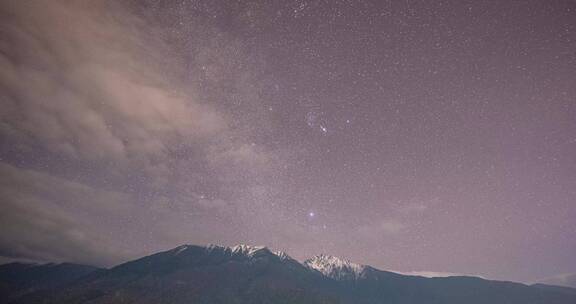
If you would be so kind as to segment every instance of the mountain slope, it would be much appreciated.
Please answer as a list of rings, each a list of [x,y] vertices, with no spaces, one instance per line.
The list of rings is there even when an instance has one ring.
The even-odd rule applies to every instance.
[[[378,303],[411,304],[501,303],[512,304],[576,304],[576,294],[558,290],[509,282],[491,281],[473,277],[428,278],[402,275],[357,264],[331,256],[322,255],[300,263],[284,253],[274,253],[266,248],[241,245],[233,247],[184,245],[162,252],[128,262],[51,290],[24,295],[12,303],[170,303],[252,303],[342,303],[374,304]]]
[[[91,266],[68,263],[56,264],[42,264],[20,263],[10,263],[8,264],[0,265],[0,299],[12,299],[21,296],[25,294],[54,288],[65,285],[102,269]]]
[[[16,303],[191,303],[339,303],[334,299],[317,291],[316,286],[322,286],[324,278],[320,274],[312,272],[296,261],[283,254],[276,255],[266,248],[241,245],[230,248],[218,246],[203,247],[190,245],[185,245],[173,249],[119,265],[87,281],[74,284],[61,291],[50,294],[37,294],[21,298]]]

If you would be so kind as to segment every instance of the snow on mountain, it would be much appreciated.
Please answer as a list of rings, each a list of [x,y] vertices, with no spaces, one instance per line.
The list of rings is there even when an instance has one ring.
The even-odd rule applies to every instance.
[[[288,260],[292,261],[296,261],[286,253],[282,251],[274,251],[273,253],[280,258],[280,260],[284,261]]]
[[[204,247],[199,247],[204,249],[208,253],[213,253],[219,252],[224,253],[231,256],[244,256],[249,258],[253,258],[258,257],[269,255],[273,255],[277,256],[280,260],[285,261],[294,261],[299,263],[283,251],[279,251],[271,252],[267,247],[263,246],[255,246],[243,244],[240,244],[230,247],[212,244],[209,245]],[[189,250],[193,248],[198,248],[198,246],[192,245],[181,245],[169,251],[175,256],[180,255]]]
[[[171,250],[175,256],[180,254],[185,251],[189,248],[189,245],[181,245]]]
[[[231,247],[232,252],[238,254],[242,254],[248,256],[253,256],[263,252],[270,252],[270,251],[267,247],[263,246],[253,246],[242,244],[241,244]]]
[[[361,278],[369,267],[351,262],[347,260],[332,256],[321,254],[309,259],[302,263],[294,259],[282,251],[270,251],[266,246],[256,246],[240,244],[232,247],[228,247],[216,245],[210,245],[205,249],[208,251],[213,251],[215,250],[227,252],[232,255],[241,255],[250,258],[255,258],[274,255],[278,257],[282,261],[289,261],[319,272],[328,277],[335,279],[356,279]],[[175,255],[185,250],[187,245],[183,245],[174,249]]]
[[[490,281],[471,277],[457,277],[446,279],[429,279],[422,277],[406,276],[373,268],[328,255],[319,255],[300,264],[282,252],[273,252],[262,246],[237,245],[232,247],[185,245],[126,262],[109,269],[98,269],[64,283],[51,284],[68,276],[66,271],[57,271],[46,277],[47,271],[56,269],[51,265],[30,274],[27,265],[0,265],[0,300],[9,299],[10,303],[31,304],[44,303],[55,304],[78,303],[87,298],[94,303],[169,303],[173,304],[190,303],[307,303],[311,304],[330,303],[352,304],[401,303],[421,304],[430,302],[448,304],[475,303],[542,304],[576,304],[576,293],[574,289],[539,284],[530,286],[511,282]]]
[[[357,279],[363,277],[364,274],[368,266],[353,263],[347,260],[332,256],[321,254],[305,261],[304,265],[309,268],[318,271],[324,275],[331,278],[341,280]]]
[[[302,262],[297,261],[282,251],[270,251],[266,246],[256,246],[241,244],[229,247],[211,244],[205,247],[201,247],[193,245],[183,245],[175,248],[169,251],[172,255],[176,256],[184,254],[189,250],[197,250],[201,248],[208,254],[223,254],[232,257],[245,257],[251,260],[266,257],[277,256],[280,261],[294,263],[321,273],[323,275],[330,278],[340,280],[353,280],[365,277],[366,271],[370,267],[350,262],[348,260],[328,255],[321,254]]]
[[[366,277],[369,269],[373,269],[371,267],[351,262],[348,260],[328,255],[321,254],[307,260],[302,263],[294,259],[282,251],[275,251],[273,252],[264,246],[256,246],[240,244],[230,247],[212,244],[202,248],[208,253],[215,253],[219,252],[229,256],[240,256],[250,258],[256,258],[276,256],[282,261],[296,263],[319,272],[324,275],[333,279],[344,280],[352,280]],[[438,277],[465,276],[461,274],[451,273],[418,271],[408,272],[402,272],[394,271],[394,273],[403,275],[429,277],[427,278]],[[170,250],[174,256],[179,255],[189,249],[199,247],[192,245],[183,245]],[[566,286],[568,284],[555,284]]]

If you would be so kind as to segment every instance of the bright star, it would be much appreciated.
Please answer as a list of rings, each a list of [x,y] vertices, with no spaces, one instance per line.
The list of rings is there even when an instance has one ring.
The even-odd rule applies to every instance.
[[[310,218],[312,218],[316,215],[315,214],[314,212],[309,212],[309,214],[308,214]]]

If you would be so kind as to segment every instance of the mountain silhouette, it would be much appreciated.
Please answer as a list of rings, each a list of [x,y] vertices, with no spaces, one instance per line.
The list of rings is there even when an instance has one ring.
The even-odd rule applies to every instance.
[[[301,263],[282,252],[272,252],[268,248],[242,245],[232,247],[183,245],[170,250],[161,252],[125,263],[109,269],[99,269],[94,267],[69,264],[75,267],[59,267],[43,265],[30,265],[22,267],[9,264],[0,266],[0,277],[2,289],[2,303],[57,303],[61,304],[72,303],[200,303],[204,304],[221,303],[250,304],[279,303],[321,304],[338,303],[373,304],[380,303],[403,304],[487,304],[576,304],[576,289],[542,285],[531,286],[513,282],[493,281],[475,277],[457,277],[431,278],[403,275],[353,263],[343,259],[325,255],[320,255]],[[11,294],[12,286],[26,286]],[[61,278],[48,284],[44,278]]]

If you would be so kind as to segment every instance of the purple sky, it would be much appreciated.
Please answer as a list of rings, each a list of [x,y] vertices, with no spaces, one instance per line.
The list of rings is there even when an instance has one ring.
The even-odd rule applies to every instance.
[[[87,1],[8,1],[0,6],[0,260],[70,261],[107,266],[185,243],[233,245],[239,243],[269,246],[301,259],[323,252],[387,270],[450,272],[529,282],[561,273],[576,272],[576,32],[576,1]]]

